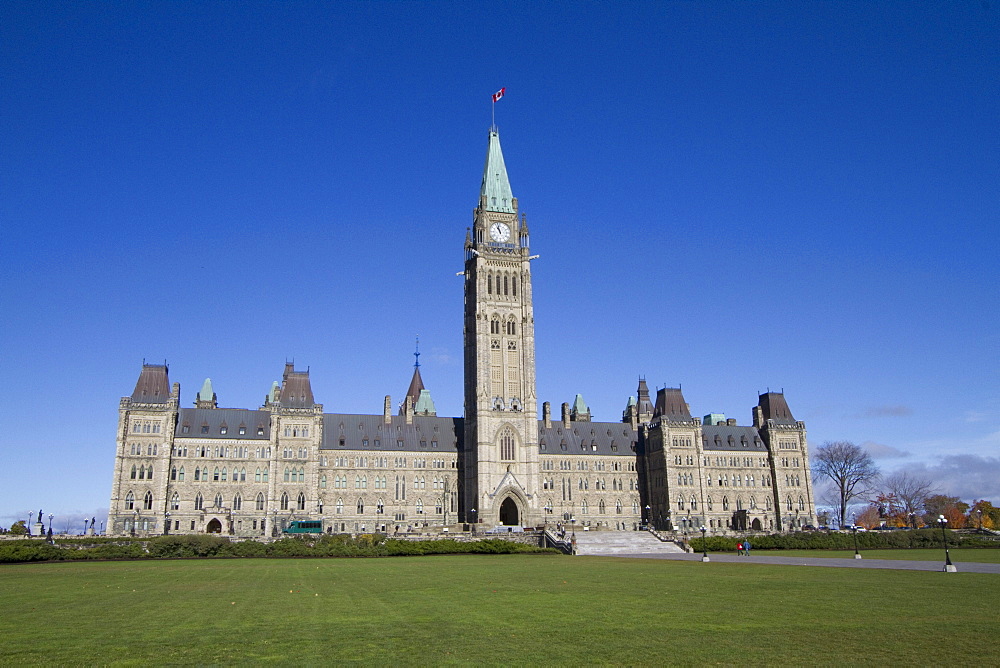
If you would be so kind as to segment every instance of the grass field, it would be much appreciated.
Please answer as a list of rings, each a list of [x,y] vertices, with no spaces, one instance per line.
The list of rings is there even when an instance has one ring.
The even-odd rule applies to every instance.
[[[1000,650],[995,643],[1000,576],[981,574],[842,569],[541,555],[491,556],[480,555],[377,559],[295,559],[195,560],[11,565],[0,568],[3,610],[0,616],[0,665],[105,665],[281,663],[292,664],[621,664],[946,665],[994,665],[1000,663]]]
[[[910,560],[923,561],[940,561],[943,566],[945,559],[944,549],[877,549],[859,550],[864,559]],[[854,550],[752,550],[752,555],[761,557],[774,556],[848,558],[853,558]],[[954,548],[950,550],[951,560],[956,564],[964,562],[989,563],[1000,563],[1000,549],[960,549]]]

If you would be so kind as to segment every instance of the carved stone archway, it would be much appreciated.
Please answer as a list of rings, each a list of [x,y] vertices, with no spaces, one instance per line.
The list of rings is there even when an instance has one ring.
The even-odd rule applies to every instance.
[[[222,534],[222,524],[218,518],[214,518],[210,520],[206,526],[206,533],[213,533]]]
[[[507,497],[502,503],[499,510],[499,518],[500,524],[508,526],[516,526],[520,524],[520,514],[518,506],[512,497]]]

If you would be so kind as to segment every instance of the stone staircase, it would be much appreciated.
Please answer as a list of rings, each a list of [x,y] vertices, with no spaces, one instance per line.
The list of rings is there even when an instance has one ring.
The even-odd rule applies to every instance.
[[[684,553],[683,549],[673,542],[663,542],[646,531],[578,531],[576,533],[578,555],[611,555],[634,554]],[[567,532],[567,540],[570,538]]]

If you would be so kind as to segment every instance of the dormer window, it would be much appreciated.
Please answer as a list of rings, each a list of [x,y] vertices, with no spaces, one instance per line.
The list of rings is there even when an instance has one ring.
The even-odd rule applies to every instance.
[[[264,436],[264,428],[262,425],[258,425],[257,430],[257,436]]]
[[[220,426],[220,434],[225,436],[228,432],[228,425],[224,424]]]
[[[241,424],[239,427],[239,435],[245,435],[246,433],[246,426]]]
[[[190,433],[190,425],[186,423],[182,425],[182,434],[186,434]]]
[[[204,423],[201,427],[201,433],[204,434],[208,434],[209,432],[209,425]]]

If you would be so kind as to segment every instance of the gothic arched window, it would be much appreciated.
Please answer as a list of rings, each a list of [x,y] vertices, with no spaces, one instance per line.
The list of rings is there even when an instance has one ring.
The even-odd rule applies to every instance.
[[[125,497],[125,510],[134,510],[134,495],[130,490]]]
[[[147,491],[144,496],[143,505],[143,509],[147,510],[151,510],[153,505],[153,497],[150,491]]]
[[[304,494],[300,492],[297,498],[297,510],[305,510],[306,500]]]
[[[258,493],[255,504],[255,510],[264,510],[265,504],[265,499],[263,493]]]
[[[289,500],[288,494],[283,492],[280,501],[280,510],[288,510]]]
[[[500,459],[503,461],[514,461],[514,434],[510,428],[506,428],[501,432],[500,441]]]

